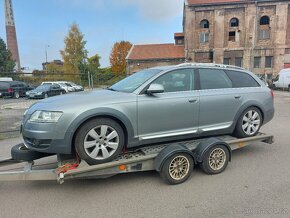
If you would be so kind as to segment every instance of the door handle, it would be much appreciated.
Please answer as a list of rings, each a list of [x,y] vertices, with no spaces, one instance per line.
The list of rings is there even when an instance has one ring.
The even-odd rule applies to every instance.
[[[233,98],[238,99],[242,98],[240,97],[242,96],[236,96]]]
[[[188,99],[188,102],[191,103],[196,103],[197,101],[197,99]]]

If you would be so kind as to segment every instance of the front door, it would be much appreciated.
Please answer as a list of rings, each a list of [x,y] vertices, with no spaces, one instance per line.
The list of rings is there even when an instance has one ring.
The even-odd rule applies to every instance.
[[[177,70],[171,71],[162,75],[151,83],[163,85],[164,89],[164,93],[150,95],[144,94],[138,96],[137,106],[138,114],[138,134],[141,140],[145,140],[168,137],[189,134],[197,132],[199,105],[199,94],[194,87],[195,81],[193,69],[181,69]]]

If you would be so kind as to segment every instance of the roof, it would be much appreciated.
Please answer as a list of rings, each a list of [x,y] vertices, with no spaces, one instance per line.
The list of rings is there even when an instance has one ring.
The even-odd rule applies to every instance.
[[[191,5],[197,5],[214,4],[220,4],[237,3],[241,3],[250,2],[254,0],[188,0],[188,4]]]
[[[127,57],[128,60],[141,60],[162,59],[181,59],[185,58],[184,46],[178,46],[172,43],[168,44],[156,44],[138,45],[134,45],[130,51]]]
[[[182,32],[178,33],[174,33],[174,37],[184,37],[184,33]]]

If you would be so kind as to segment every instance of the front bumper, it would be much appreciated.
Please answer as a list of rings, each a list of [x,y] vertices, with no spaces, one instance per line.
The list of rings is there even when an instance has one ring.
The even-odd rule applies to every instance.
[[[23,142],[29,149],[44,153],[67,154],[71,154],[71,138],[72,133],[64,132],[60,129],[58,127],[57,123],[34,123],[27,121],[21,128],[22,132]]]

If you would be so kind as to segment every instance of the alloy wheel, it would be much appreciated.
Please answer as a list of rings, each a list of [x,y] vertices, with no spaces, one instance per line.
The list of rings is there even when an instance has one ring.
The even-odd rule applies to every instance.
[[[215,149],[210,153],[208,161],[209,161],[209,165],[212,169],[216,171],[222,169],[226,161],[226,154],[224,150],[220,148],[217,148]]]
[[[181,180],[187,176],[190,168],[190,164],[188,159],[184,156],[177,156],[170,162],[169,167],[169,173],[171,177],[175,180]]]
[[[261,124],[261,120],[260,116],[258,112],[254,110],[249,110],[244,116],[242,122],[242,128],[245,133],[250,136],[256,134],[259,129]]]
[[[119,136],[116,130],[110,126],[106,125],[101,125],[91,129],[86,135],[84,141],[83,145],[86,153],[92,158],[96,160],[102,160],[107,159],[113,155],[115,153],[118,148],[119,144]]]

